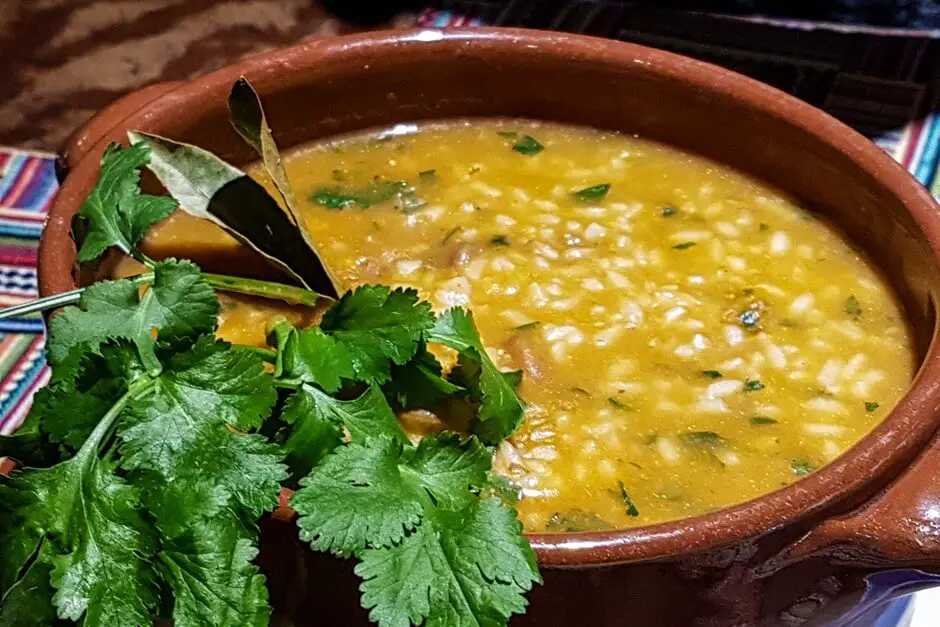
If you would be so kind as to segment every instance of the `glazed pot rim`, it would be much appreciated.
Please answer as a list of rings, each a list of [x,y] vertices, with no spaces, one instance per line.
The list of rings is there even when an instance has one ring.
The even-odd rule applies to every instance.
[[[154,111],[224,94],[238,76],[248,76],[261,94],[291,72],[291,67],[306,67],[322,59],[348,63],[350,71],[358,70],[356,62],[370,54],[392,54],[400,46],[432,46],[456,59],[462,49],[482,41],[493,54],[537,54],[621,67],[633,64],[642,65],[645,72],[685,84],[691,90],[721,96],[773,117],[797,131],[811,132],[844,155],[899,200],[921,230],[934,259],[940,263],[940,213],[930,194],[885,152],[868,139],[827,114],[779,90],[720,67],[664,51],[612,40],[555,32],[505,28],[425,29],[380,31],[315,40],[257,55],[199,78],[183,82],[118,120],[115,127],[138,123]],[[843,499],[898,471],[898,459],[912,459],[927,443],[939,424],[933,413],[940,405],[940,347],[936,323],[930,345],[910,388],[886,418],[867,435],[831,463],[795,483],[743,503],[701,515],[653,525],[606,531],[555,534],[539,533],[527,534],[543,565],[570,567],[656,560],[731,546],[770,532],[837,505]],[[74,248],[69,237],[69,223],[83,196],[78,187],[97,171],[97,161],[108,137],[93,137],[94,142],[76,164],[56,198],[40,244],[39,263],[40,292],[43,296],[73,289]],[[220,96],[218,106],[225,107],[225,97]]]

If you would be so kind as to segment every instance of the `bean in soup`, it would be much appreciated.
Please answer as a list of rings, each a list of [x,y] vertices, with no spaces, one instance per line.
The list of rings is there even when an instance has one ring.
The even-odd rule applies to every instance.
[[[528,403],[526,427],[498,450],[496,470],[522,487],[521,517],[529,531],[576,531],[650,524],[704,513],[767,493],[796,480],[837,457],[878,423],[902,395],[913,374],[913,349],[902,311],[884,281],[839,233],[786,198],[730,169],[667,147],[619,134],[561,125],[507,120],[430,124],[396,133],[341,138],[305,149],[286,160],[287,171],[303,204],[307,227],[345,288],[369,282],[414,287],[441,310],[456,306],[471,307],[494,362],[526,373],[519,392]],[[260,341],[264,317],[248,302],[234,298],[222,318],[222,335],[234,341]],[[157,238],[180,238],[189,218],[177,215]]]

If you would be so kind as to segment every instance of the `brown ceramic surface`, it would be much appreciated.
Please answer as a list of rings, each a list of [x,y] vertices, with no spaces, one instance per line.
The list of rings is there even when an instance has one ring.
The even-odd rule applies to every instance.
[[[929,446],[937,428],[940,405],[940,349],[937,345],[935,308],[940,288],[940,213],[927,192],[871,142],[819,111],[766,86],[712,66],[667,53],[606,40],[537,31],[476,29],[463,32],[407,31],[328,39],[262,55],[193,81],[153,88],[145,97],[133,95],[106,110],[75,136],[66,151],[69,173],[52,210],[40,247],[40,291],[44,296],[73,288],[74,247],[69,238],[69,221],[94,182],[99,155],[108,141],[121,141],[129,128],[150,131],[202,145],[238,165],[253,161],[252,153],[228,126],[224,104],[231,83],[244,74],[259,90],[282,149],[341,132],[408,120],[457,116],[513,116],[539,118],[615,129],[670,143],[741,169],[789,193],[835,222],[879,264],[905,303],[922,363],[914,385],[883,424],[838,460],[797,483],[755,500],[707,515],[649,527],[605,532],[530,536],[543,567],[623,566],[582,572],[546,571],[546,585],[535,592],[528,622],[619,624],[618,615],[590,605],[591,596],[613,594],[651,622],[633,624],[746,624],[814,620],[860,585],[863,568],[899,565],[940,567],[940,445]],[[275,593],[275,599],[301,612],[304,602]],[[270,562],[297,560],[269,550]],[[824,600],[812,606],[798,605],[806,595]],[[669,596],[689,596],[681,608]],[[292,575],[290,589],[303,584]]]

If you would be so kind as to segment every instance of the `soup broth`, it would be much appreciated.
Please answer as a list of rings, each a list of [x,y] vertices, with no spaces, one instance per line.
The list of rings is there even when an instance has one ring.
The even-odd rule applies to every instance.
[[[643,525],[704,513],[773,491],[830,462],[878,423],[902,395],[913,374],[913,350],[903,314],[886,284],[851,245],[825,223],[781,195],[729,169],[671,148],[620,134],[554,124],[504,120],[401,126],[388,133],[342,138],[295,152],[285,163],[311,234],[344,289],[369,282],[414,287],[439,310],[460,305],[472,309],[491,358],[504,370],[524,370],[520,394],[528,404],[526,426],[498,450],[496,469],[521,487],[520,515],[528,531],[567,531]],[[285,308],[227,297],[219,334],[234,342],[263,343],[265,318]],[[147,242],[157,255],[162,244],[235,245],[213,227],[194,225],[194,218],[175,214]],[[439,428],[433,417],[411,414],[402,419],[413,428]],[[293,311],[295,323],[309,317]]]

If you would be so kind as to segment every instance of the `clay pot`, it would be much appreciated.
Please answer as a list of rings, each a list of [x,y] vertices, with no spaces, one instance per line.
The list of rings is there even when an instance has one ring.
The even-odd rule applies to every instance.
[[[70,220],[95,180],[100,154],[109,141],[124,141],[127,129],[140,129],[195,143],[238,165],[255,158],[228,125],[225,103],[230,84],[243,74],[258,88],[282,149],[338,133],[410,120],[456,116],[519,116],[617,129],[694,151],[760,178],[830,218],[879,265],[903,301],[913,329],[921,368],[909,391],[881,425],[833,463],[794,484],[766,496],[710,514],[654,526],[608,532],[530,535],[546,580],[531,596],[531,611],[514,625],[692,625],[819,624],[846,612],[861,599],[885,598],[872,591],[888,580],[892,593],[930,583],[922,572],[940,567],[940,445],[933,439],[940,420],[940,345],[937,340],[936,304],[940,295],[940,212],[927,192],[874,144],[822,112],[763,84],[695,60],[633,45],[581,36],[526,30],[477,29],[465,31],[396,31],[327,39],[267,53],[189,82],[151,86],[110,106],[75,135],[63,153],[64,184],[53,206],[40,248],[40,288],[43,296],[74,288],[74,246],[69,235]],[[263,524],[263,560],[278,617],[299,624],[352,625],[363,621],[356,580],[347,564],[303,549],[291,524],[271,518]]]

